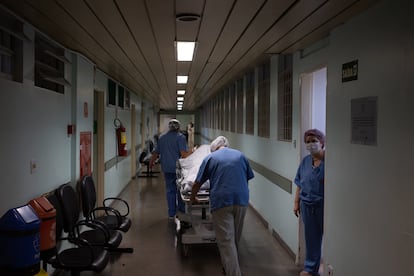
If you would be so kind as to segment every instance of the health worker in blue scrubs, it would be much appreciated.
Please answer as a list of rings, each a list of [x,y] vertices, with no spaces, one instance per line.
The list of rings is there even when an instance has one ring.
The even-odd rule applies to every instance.
[[[152,154],[149,165],[152,168],[156,159],[159,158],[162,170],[164,175],[166,188],[166,194],[168,209],[168,215],[170,220],[174,219],[178,212],[185,213],[185,207],[176,185],[176,164],[178,159],[188,157],[192,151],[188,151],[186,138],[180,131],[180,122],[175,119],[171,119],[168,124],[168,131],[160,136],[155,149]]]
[[[228,140],[223,136],[219,136],[210,144],[211,153],[203,159],[191,191],[191,202],[196,204],[197,200],[196,195],[203,183],[209,180],[210,186],[210,206],[213,225],[224,271],[226,276],[240,276],[241,274],[238,257],[238,247],[242,232],[244,220],[249,200],[249,196],[248,181],[254,177],[253,172],[246,157],[240,151],[229,148]]]
[[[297,217],[300,214],[304,224],[304,232],[306,247],[306,254],[303,272],[300,272],[300,276],[309,276],[320,275],[318,273],[321,260],[322,249],[323,227],[324,205],[324,179],[325,171],[324,167],[325,147],[325,136],[319,129],[309,129],[304,134],[304,140],[306,147],[310,154],[304,157],[300,164],[294,181],[297,186],[294,204],[294,213]]]

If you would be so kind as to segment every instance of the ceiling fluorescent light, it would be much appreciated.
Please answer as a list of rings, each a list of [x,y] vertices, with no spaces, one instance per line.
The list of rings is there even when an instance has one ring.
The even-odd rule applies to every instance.
[[[176,44],[177,57],[177,61],[192,61],[194,52],[195,44],[195,42],[189,42],[177,41]]]
[[[177,95],[185,95],[185,92],[187,91],[183,90],[177,90]]]
[[[186,84],[188,80],[188,76],[177,76],[177,84]]]
[[[184,101],[184,97],[177,97],[177,101]]]

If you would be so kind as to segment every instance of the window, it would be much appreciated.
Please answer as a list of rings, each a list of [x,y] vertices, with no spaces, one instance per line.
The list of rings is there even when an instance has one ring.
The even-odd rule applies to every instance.
[[[237,133],[243,133],[243,110],[244,112],[243,99],[244,95],[243,90],[243,79],[241,79],[236,82],[236,110],[237,114],[236,118],[237,122],[236,123],[237,129]]]
[[[124,93],[125,91],[123,86],[119,85],[118,86],[118,107],[122,108],[123,110],[124,106]]]
[[[108,80],[108,94],[107,105],[112,106],[116,106],[116,84],[113,80],[109,79]]]
[[[246,134],[254,134],[254,80],[255,76],[254,75],[254,70],[246,75]]]
[[[219,129],[220,128],[219,123],[220,116],[219,101],[219,97],[215,97],[213,104],[214,106],[213,122],[214,122],[213,128],[215,129]]]
[[[268,138],[270,137],[270,62],[268,62],[259,67],[258,74],[258,136]]]
[[[292,141],[292,81],[293,83],[292,76],[293,66],[292,55],[291,54],[287,55],[279,55],[278,72],[278,140],[283,141]]]
[[[130,109],[130,104],[131,106],[130,99],[130,92],[129,90],[125,90],[125,94],[124,98],[125,98],[124,108],[126,109]]]
[[[23,80],[22,65],[23,67],[23,39],[26,39],[22,33],[23,27],[23,23],[19,21],[4,11],[0,10],[0,77],[5,78],[11,80],[22,82]]]
[[[236,124],[236,106],[235,88],[235,84],[232,84],[229,88],[229,103],[230,121],[230,131],[234,133],[235,132]]]
[[[64,49],[56,45],[52,42],[39,34],[36,34],[35,39],[35,85],[40,87],[60,93],[64,93],[64,86],[70,86],[70,83],[64,78],[65,68],[65,63],[70,64],[69,60],[66,59],[64,55]]]
[[[208,117],[209,121],[208,122],[208,126],[209,128],[213,128],[213,121],[214,117],[213,116],[214,112],[213,107],[213,101],[211,101],[209,102]]]
[[[229,129],[229,112],[230,114],[229,105],[229,90],[227,87],[223,92],[223,113],[222,117],[223,121],[223,129],[224,131],[228,131]]]

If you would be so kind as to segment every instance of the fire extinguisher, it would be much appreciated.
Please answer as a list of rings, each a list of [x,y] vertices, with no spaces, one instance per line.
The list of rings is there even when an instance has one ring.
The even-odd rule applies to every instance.
[[[114,124],[116,129],[116,133],[118,150],[118,155],[121,156],[126,156],[127,154],[126,146],[127,142],[126,135],[126,130],[121,121],[117,118],[114,120]]]

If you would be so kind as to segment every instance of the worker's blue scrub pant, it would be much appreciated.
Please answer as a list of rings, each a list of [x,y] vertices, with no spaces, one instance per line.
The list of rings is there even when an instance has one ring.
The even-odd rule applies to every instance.
[[[301,201],[300,206],[300,211],[301,215],[304,225],[305,238],[306,248],[306,255],[304,267],[304,270],[313,274],[314,275],[318,275],[318,272],[321,260],[322,248],[323,226],[323,202],[318,203],[316,204],[310,205]]]
[[[185,213],[185,207],[176,184],[176,173],[164,173],[164,175],[166,186],[166,194],[168,209],[168,217],[172,217],[176,216],[177,211],[179,211]]]

